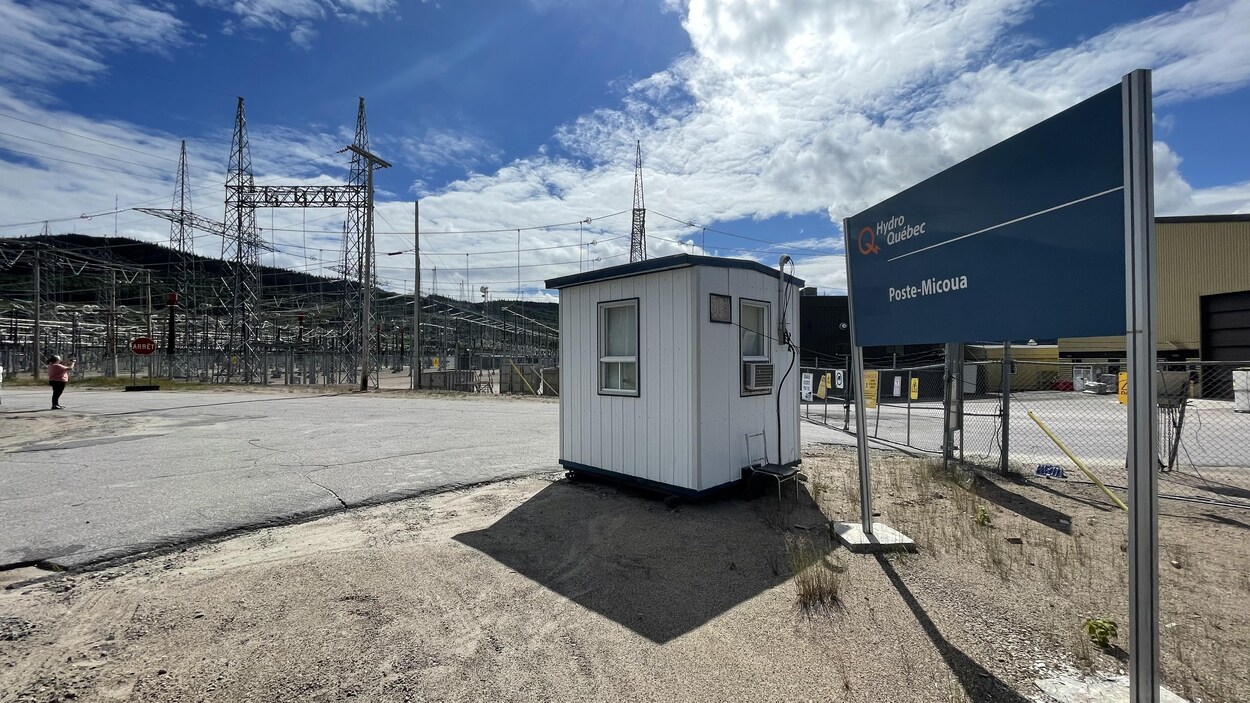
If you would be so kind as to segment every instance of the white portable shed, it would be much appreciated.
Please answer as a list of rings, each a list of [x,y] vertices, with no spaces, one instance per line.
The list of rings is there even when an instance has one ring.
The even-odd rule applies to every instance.
[[[763,432],[768,463],[791,465],[799,462],[798,292],[804,281],[753,261],[680,254],[551,279],[545,286],[560,291],[560,463],[569,470],[603,475],[689,497],[710,493],[741,480],[744,468],[761,453],[759,438],[753,439],[749,457],[747,435]]]

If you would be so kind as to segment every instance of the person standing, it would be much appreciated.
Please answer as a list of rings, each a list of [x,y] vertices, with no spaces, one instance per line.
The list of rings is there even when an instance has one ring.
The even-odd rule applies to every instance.
[[[70,359],[68,365],[62,364],[59,356],[53,355],[49,360],[48,371],[49,383],[53,390],[51,409],[65,409],[58,402],[66,387],[69,379],[69,371],[75,367],[76,359]]]

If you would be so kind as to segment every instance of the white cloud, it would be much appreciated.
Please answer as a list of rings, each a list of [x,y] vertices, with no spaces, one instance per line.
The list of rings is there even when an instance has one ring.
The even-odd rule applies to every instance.
[[[313,23],[333,18],[342,20],[362,22],[371,17],[382,17],[396,10],[396,0],[196,0],[200,5],[216,9],[230,14],[235,18],[226,22],[222,29],[226,34],[234,33],[236,26],[250,31],[259,30],[290,30],[291,39],[295,44],[306,47],[316,33]]]
[[[15,0],[0,0],[0,78],[4,83],[37,86],[58,81],[84,81],[106,70],[108,55],[130,50],[161,54],[180,46],[187,40],[187,29],[184,23],[159,4],[140,0],[86,0],[78,3],[22,2]]]
[[[302,23],[295,26],[290,33],[290,37],[293,43],[305,49],[310,49],[314,40],[318,35],[318,31],[307,23]]]
[[[481,136],[465,131],[446,129],[429,129],[423,136],[380,140],[381,145],[389,145],[394,141],[405,161],[405,166],[420,174],[427,174],[436,169],[447,167],[459,168],[469,172],[499,165],[503,152]]]
[[[833,223],[974,153],[1114,83],[1133,67],[1153,67],[1158,105],[1163,106],[1243,88],[1250,82],[1250,44],[1241,37],[1250,22],[1250,2],[1207,0],[1116,27],[1071,45],[1048,49],[1018,31],[1032,4],[1024,0],[881,0],[870,3],[693,0],[670,3],[689,33],[693,52],[630,87],[620,104],[553,128],[553,140],[528,157],[501,164],[499,148],[469,131],[434,130],[421,135],[373,136],[416,171],[417,183],[398,183],[388,171],[379,172],[378,188],[402,194],[411,185],[420,195],[426,288],[437,265],[441,293],[487,285],[506,297],[517,287],[516,249],[521,248],[521,286],[532,299],[542,279],[626,260],[630,219],[627,212],[577,226],[579,220],[627,211],[631,206],[634,139],[643,143],[650,254],[702,251],[702,232],[654,215],[656,211],[698,223],[824,212]],[[168,198],[173,179],[128,178],[52,162],[36,163],[8,157],[0,196],[10,222],[56,213],[111,208],[113,192],[130,193],[129,199]],[[252,136],[258,176],[325,183],[344,177],[343,161],[330,153],[351,139],[346,133],[270,126],[253,114]],[[297,32],[333,17],[372,17],[395,9],[391,2],[202,0],[233,15],[243,29]],[[1196,189],[1184,179],[1184,161],[1164,140],[1155,145],[1158,214],[1250,212],[1250,181]],[[341,213],[279,211],[259,222],[285,251],[272,260],[318,271],[336,258]],[[58,112],[0,93],[0,108],[156,154],[177,155],[174,138],[135,125],[104,123]],[[829,292],[846,289],[840,240],[825,238],[789,242],[801,278]],[[193,162],[212,167],[201,179],[205,215],[220,217],[220,175],[230,136],[224,132],[194,145]],[[384,202],[378,205],[378,251],[397,251],[411,246],[412,203]],[[780,248],[709,234],[707,248],[713,253],[756,258],[772,265]],[[399,284],[412,279],[409,259],[381,256],[381,278]],[[463,167],[469,175],[443,186],[431,182],[430,168]],[[68,140],[66,145],[159,165],[136,154]],[[167,228],[135,220],[129,232],[153,238],[166,236]],[[74,53],[76,60],[101,62],[106,40]],[[509,230],[544,223],[573,223],[541,230]],[[111,222],[90,222],[88,231],[111,232]],[[476,51],[469,45],[444,62]]]

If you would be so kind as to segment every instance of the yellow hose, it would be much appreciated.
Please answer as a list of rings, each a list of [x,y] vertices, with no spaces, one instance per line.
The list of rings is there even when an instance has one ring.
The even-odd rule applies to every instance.
[[[1083,463],[1080,459],[1073,454],[1046,424],[1031,411],[1028,411],[1028,415],[1057,446],[1074,462],[1076,466],[1118,506],[1125,511],[1129,511],[1127,505],[1101,482]]]

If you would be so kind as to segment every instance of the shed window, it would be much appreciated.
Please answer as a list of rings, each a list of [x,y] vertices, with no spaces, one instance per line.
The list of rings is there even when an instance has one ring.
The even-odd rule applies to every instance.
[[[600,304],[599,311],[600,393],[638,396],[638,305],[636,300]]]
[[[767,303],[742,300],[741,304],[740,317],[740,341],[741,357],[743,361],[768,361],[770,357],[768,340],[769,320],[769,307]]]

